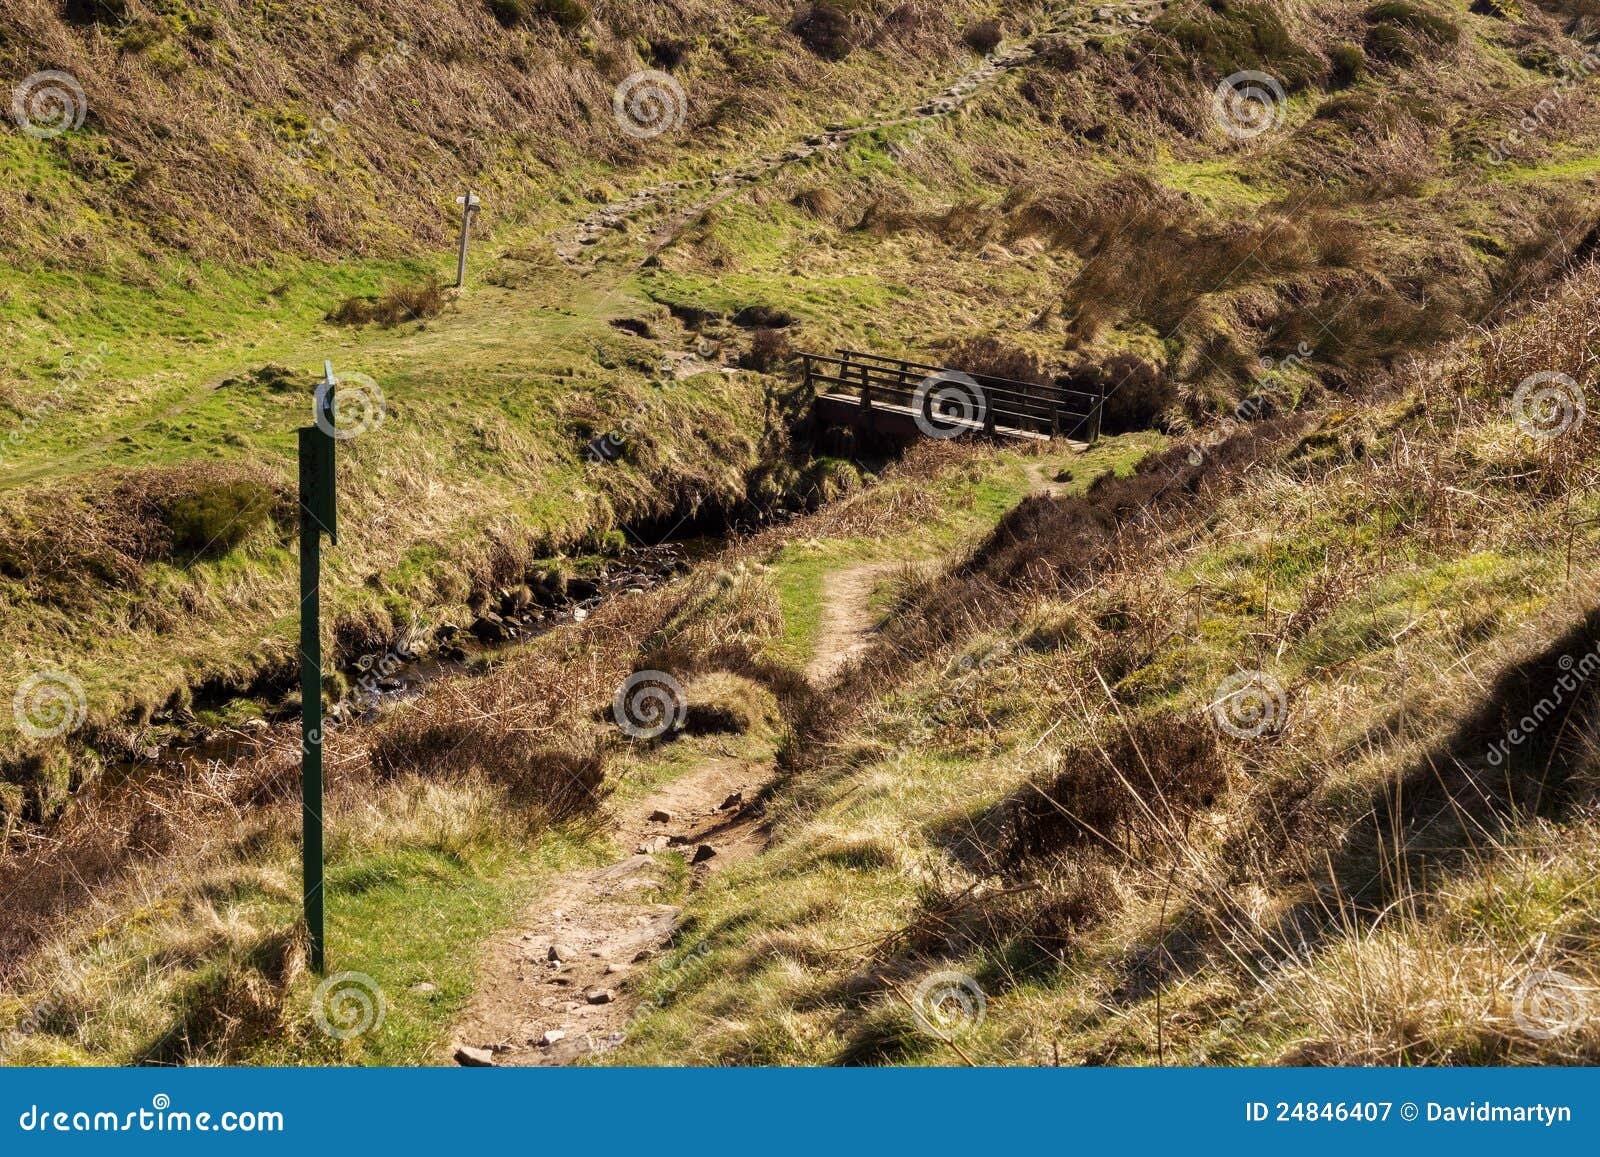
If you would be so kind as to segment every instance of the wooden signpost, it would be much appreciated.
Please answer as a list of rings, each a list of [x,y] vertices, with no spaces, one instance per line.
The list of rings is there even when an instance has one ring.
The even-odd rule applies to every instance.
[[[322,657],[320,633],[320,570],[321,536],[326,533],[331,545],[337,545],[335,489],[335,382],[331,362],[325,362],[325,379],[316,388],[313,425],[299,429],[300,576],[300,626],[303,782],[303,870],[304,910],[310,945],[310,968],[317,974],[325,971],[324,881]]]
[[[465,196],[457,197],[455,202],[462,205],[458,259],[458,274],[456,286],[459,289],[464,288],[465,282],[470,226],[472,217],[480,209],[480,199],[469,189]]]

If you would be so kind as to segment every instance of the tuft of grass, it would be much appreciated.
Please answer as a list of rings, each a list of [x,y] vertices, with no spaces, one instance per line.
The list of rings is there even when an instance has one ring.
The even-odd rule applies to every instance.
[[[392,287],[380,296],[355,298],[347,298],[328,314],[327,320],[334,324],[358,326],[374,323],[386,328],[439,316],[449,301],[442,284],[435,278],[419,284]]]
[[[687,686],[682,730],[689,735],[729,735],[740,736],[769,732],[776,723],[777,711],[770,691],[743,677],[724,672],[714,672],[696,679]]]
[[[856,48],[856,35],[850,10],[841,0],[815,0],[798,11],[789,28],[808,49],[826,60],[843,61]]]

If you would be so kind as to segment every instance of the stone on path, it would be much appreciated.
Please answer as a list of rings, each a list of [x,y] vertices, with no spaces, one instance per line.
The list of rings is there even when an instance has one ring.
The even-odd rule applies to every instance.
[[[461,1045],[455,1051],[454,1058],[458,1065],[465,1067],[494,1067],[496,1063],[493,1054],[490,1050]]]

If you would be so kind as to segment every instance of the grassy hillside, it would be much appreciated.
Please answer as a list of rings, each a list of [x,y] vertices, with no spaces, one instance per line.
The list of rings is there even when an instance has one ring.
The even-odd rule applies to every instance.
[[[1078,498],[1032,498],[965,559],[907,583],[876,652],[818,705],[792,746],[793,777],[771,800],[776,842],[766,857],[721,876],[690,902],[675,950],[704,962],[637,1025],[620,1063],[1594,1063],[1600,1044],[1592,1023],[1570,1013],[1596,978],[1596,791],[1595,436],[1591,420],[1554,433],[1507,400],[1527,376],[1553,366],[1592,399],[1600,348],[1570,336],[1594,332],[1599,274],[1591,264],[1516,318],[1348,404],[1259,425],[1201,450],[1181,444]],[[922,981],[952,971],[971,989],[942,1032],[918,1028]]]
[[[593,197],[609,180],[645,165],[693,167],[718,151],[784,139],[785,130],[819,117],[852,113],[893,85],[881,64],[935,68],[964,49],[960,32],[984,10],[958,2],[890,21],[890,5],[851,3],[842,27],[801,36],[789,31],[795,7],[766,0],[734,5],[698,0],[638,4],[580,0],[398,0],[380,5],[336,0],[312,8],[221,0],[22,0],[0,17],[0,66],[18,80],[47,68],[73,74],[84,96],[82,128],[45,141],[8,133],[0,217],[14,261],[125,273],[166,265],[171,253],[238,266],[297,252],[330,259],[412,254],[450,240],[450,208],[464,181],[476,184],[501,220],[519,220]],[[620,132],[612,117],[613,92],[631,73],[668,71],[686,93],[681,138],[657,139]],[[860,65],[845,58],[859,44]]]
[[[402,91],[361,106],[328,142],[340,187],[389,175],[338,242],[366,262],[329,264],[314,233],[269,229],[258,217],[297,203],[256,170],[193,219],[248,232],[272,251],[178,237],[178,194],[150,203],[69,162],[74,148],[138,148],[160,179],[226,187],[216,134],[289,91],[234,91],[217,52],[288,40],[270,15],[219,10],[211,24],[139,9],[77,25],[38,10],[36,35],[4,43],[80,70],[92,117],[59,137],[15,136],[19,207],[36,193],[102,206],[94,227],[145,253],[122,260],[94,245],[27,245],[6,310],[17,352],[8,394],[19,432],[6,448],[9,633],[18,643],[13,681],[44,665],[80,670],[91,720],[110,726],[208,681],[247,681],[289,654],[287,527],[269,517],[290,478],[286,453],[322,357],[376,380],[390,411],[378,434],[349,443],[349,545],[333,561],[333,616],[352,651],[521,575],[545,555],[597,545],[616,525],[744,499],[786,424],[766,400],[786,388],[782,352],[755,355],[752,332],[725,321],[754,305],[788,321],[787,346],[854,343],[970,358],[984,336],[1037,358],[1037,371],[1108,381],[1116,426],[1188,428],[1231,406],[1259,375],[1292,407],[1464,328],[1584,244],[1594,221],[1580,159],[1595,149],[1592,103],[1568,98],[1516,147],[1507,136],[1578,49],[1570,19],[1535,6],[1485,14],[1443,9],[1437,20],[1356,5],[1228,4],[1140,8],[1149,25],[1103,22],[1089,7],[1007,11],[1001,31],[1046,31],[1037,58],[1003,76],[954,116],[879,128],[780,168],[692,216],[642,271],[640,237],[714,193],[710,170],[830,121],[868,123],[916,104],[977,58],[960,35],[979,15],[959,6],[853,7],[827,28],[753,11],[673,10],[709,30],[680,54],[642,48],[667,16],[599,6],[574,28],[542,14],[508,27],[471,5],[425,25],[397,4],[382,19],[328,7],[329,36],[301,38],[269,56],[299,86],[320,71],[298,55],[416,33]],[[422,196],[426,167],[442,141],[495,143],[536,171],[495,182],[488,158],[468,165],[491,208],[470,294],[394,330],[329,326],[323,313],[419,284],[436,271],[453,183]],[[677,132],[641,141],[598,110],[574,130],[568,101],[590,101],[604,70],[548,93],[552,55],[570,62],[575,46],[615,71],[669,58],[696,118]],[[1240,60],[1280,75],[1282,124],[1253,137],[1216,113],[1214,87]],[[552,255],[552,237],[646,171],[662,194],[573,262]],[[518,99],[538,127],[539,149],[452,113],[468,89]],[[248,532],[174,547],[169,511],[142,492],[179,493]],[[640,428],[627,467],[579,484],[588,441],[625,425]],[[173,86],[196,115],[194,132],[153,131],[164,106],[142,84]],[[707,373],[695,382],[663,381],[663,358],[701,350]],[[729,106],[758,105],[763,135],[712,123]],[[357,245],[362,220],[381,216],[405,243]],[[162,523],[117,541],[129,500]],[[15,218],[23,239],[63,215],[27,208]],[[584,186],[565,202],[548,194],[555,179]],[[480,54],[451,55],[471,29]],[[275,158],[282,142],[251,138],[253,148]],[[74,575],[67,601],[48,574]],[[138,76],[113,93],[108,72]],[[332,101],[337,85],[295,99]],[[585,164],[545,155],[570,146]]]
[[[663,778],[701,749],[639,753],[598,724],[617,681],[641,663],[759,683],[784,722],[749,738],[752,760],[780,748],[772,851],[689,893],[674,951],[716,962],[687,985],[674,978],[616,1059],[669,1062],[1232,1062],[1594,1060],[1593,1033],[1527,1034],[1528,977],[1552,971],[1590,985],[1596,898],[1578,868],[1593,843],[1588,684],[1540,707],[1589,642],[1593,421],[1559,422],[1593,394],[1600,120],[1591,92],[1597,15],[1578,0],[1096,4],[326,3],[309,15],[259,3],[26,2],[0,16],[7,75],[70,70],[85,92],[83,123],[57,135],[0,132],[0,324],[8,328],[0,404],[0,687],[63,674],[78,728],[36,739],[0,715],[5,881],[47,880],[4,944],[15,1021],[47,1014],[23,1053],[66,1060],[420,1060],[433,1055],[474,983],[470,952],[546,873],[613,854],[595,822],[600,797]],[[340,887],[363,897],[358,958],[397,993],[429,981],[443,996],[401,1001],[392,1035],[341,1051],[309,1031],[293,904],[293,741],[269,726],[230,764],[158,765],[161,745],[286,709],[296,621],[292,442],[325,357],[383,420],[341,446],[341,537],[324,584],[331,650],[342,663],[588,571],[639,536],[758,507],[821,510],[746,543],[681,586],[622,601],[339,741]],[[1109,443],[1075,463],[949,446],[877,472],[847,434],[811,445],[792,352],[845,345],[1108,389]],[[825,578],[850,564],[918,562],[877,593],[884,642],[833,688],[806,680]],[[987,1001],[983,1022],[953,1041],[915,1029],[917,985],[942,970],[965,976]],[[611,98],[644,68],[682,90],[683,123],[640,136]],[[453,199],[468,179],[486,201],[466,289],[450,290]]]
[[[381,429],[344,445],[346,545],[330,562],[330,615],[343,659],[536,571],[554,554],[591,552],[622,541],[617,528],[743,502],[758,467],[780,460],[785,424],[767,400],[780,384],[742,366],[748,331],[694,332],[672,318],[625,261],[588,274],[556,260],[548,237],[643,174],[706,173],[834,116],[858,116],[978,59],[960,36],[968,11],[946,6],[936,19],[881,23],[864,5],[848,19],[837,51],[762,9],[606,6],[565,30],[534,5],[507,25],[476,4],[439,12],[385,5],[380,28],[366,6],[324,6],[325,35],[295,35],[289,14],[225,5],[203,20],[130,6],[115,16],[65,24],[53,5],[7,12],[20,25],[3,40],[14,70],[50,62],[73,70],[88,97],[83,126],[54,136],[6,134],[14,257],[0,308],[10,339],[0,398],[11,413],[3,450],[5,624],[16,641],[7,686],[42,668],[68,670],[79,685],[97,745],[115,752],[162,707],[186,715],[191,687],[244,689],[291,658],[294,571],[286,506],[292,444],[325,356],[343,373],[372,377],[385,402]],[[287,143],[256,125],[276,103],[332,104],[361,64],[348,45],[379,44],[415,32],[407,62],[307,158],[286,162]],[[683,122],[659,140],[630,134],[609,106],[615,81],[652,62],[692,96]],[[467,295],[431,292],[459,180],[433,180],[445,167],[472,179],[487,204]],[[143,197],[72,158],[85,149],[132,152],[145,160]],[[336,325],[326,319],[412,298],[425,304],[392,327]],[[328,235],[302,209],[369,190]],[[589,444],[609,434],[629,444],[614,469],[591,469]],[[268,65],[242,90],[230,63],[255,55]],[[96,232],[67,242],[49,233],[69,215]],[[174,526],[173,506],[208,512],[201,526]],[[305,188],[297,197],[273,180],[285,164]],[[511,107],[533,125],[524,136],[505,131]],[[189,202],[174,181],[205,187],[207,200]],[[184,235],[185,220],[216,233],[208,239]],[[193,110],[177,127],[167,110]]]
[[[483,671],[444,678],[373,726],[334,727],[328,738],[330,938],[339,970],[364,973],[385,995],[384,1030],[342,1042],[319,1030],[299,919],[299,733],[294,723],[275,726],[233,759],[178,774],[141,776],[79,797],[47,841],[14,848],[0,872],[11,915],[0,944],[11,966],[0,1002],[0,1061],[12,1063],[431,1063],[442,1058],[450,1027],[474,991],[480,947],[560,870],[610,862],[632,848],[616,846],[604,823],[609,812],[708,757],[733,751],[771,758],[772,724],[658,744],[632,742],[611,721],[611,694],[631,670],[664,667],[682,677],[692,709],[711,707],[727,694],[724,671],[739,672],[740,702],[777,699],[788,719],[806,699],[804,680],[789,667],[785,591],[812,574],[817,558],[939,558],[955,544],[976,540],[1027,493],[1038,470],[1065,460],[931,445],[855,496],[708,562],[680,585],[610,603],[589,619],[498,655]],[[1138,438],[1075,463],[1086,484],[1102,470],[1128,469],[1142,452]]]

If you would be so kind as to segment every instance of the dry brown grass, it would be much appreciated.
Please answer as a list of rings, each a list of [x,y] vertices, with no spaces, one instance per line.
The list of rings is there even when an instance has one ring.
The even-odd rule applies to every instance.
[[[695,679],[685,687],[684,733],[691,735],[746,735],[763,728],[770,728],[777,723],[775,705],[770,691],[746,678],[724,672],[711,672]]]
[[[988,19],[976,22],[970,25],[963,32],[963,42],[974,51],[984,55],[991,52],[1004,40],[1004,32],[999,20]]]
[[[1590,1020],[1542,1037],[1524,1023],[1550,1011],[1526,987],[1551,971],[1580,994],[1593,991],[1594,914],[1600,903],[1590,872],[1600,709],[1587,683],[1551,708],[1551,693],[1600,636],[1578,530],[1600,493],[1593,425],[1540,441],[1514,428],[1509,398],[1528,374],[1555,368],[1593,398],[1598,267],[1584,268],[1495,328],[1397,376],[1362,406],[1263,423],[1190,459],[1184,445],[1084,497],[1025,503],[967,564],[913,584],[891,614],[883,643],[809,719],[794,760],[798,782],[826,797],[859,776],[863,787],[880,782],[903,715],[927,711],[937,721],[899,772],[910,792],[920,777],[985,784],[968,794],[944,786],[942,818],[892,851],[931,878],[904,923],[866,948],[864,968],[838,999],[858,999],[919,970],[959,963],[997,991],[1025,1006],[979,1057],[1006,1058],[1030,1019],[1060,1020],[1077,1059],[1390,1064],[1593,1063],[1600,1045]],[[1208,718],[1217,667],[1270,667],[1284,676],[1282,730],[1252,741],[1222,740]],[[898,1058],[906,1042],[871,1015],[851,1020],[841,1056],[867,1061]],[[1052,736],[1069,729],[1047,764],[981,811],[970,804]],[[1496,742],[1530,718],[1547,722],[1495,759]],[[825,811],[818,825],[839,843],[854,835],[848,821]],[[1414,573],[1448,585],[1421,598],[1406,585]],[[1579,559],[1565,571],[1566,540],[1576,535]]]
[[[393,328],[401,324],[425,320],[442,313],[449,299],[441,283],[435,278],[421,283],[392,287],[380,296],[347,298],[329,313],[327,319],[334,324],[360,326],[375,323],[384,328]]]
[[[281,533],[289,527],[293,509],[285,482],[266,467],[198,462],[178,466],[106,473],[88,490],[70,483],[9,492],[0,508],[0,574],[25,583],[34,599],[63,606],[84,605],[97,583],[126,590],[140,588],[146,565],[159,560],[183,565],[229,551],[270,526]]]
[[[1060,769],[1049,780],[1025,787],[1007,807],[1004,858],[1012,862],[1050,858],[1069,849],[1098,845],[1132,859],[1185,840],[1196,817],[1214,806],[1227,783],[1216,731],[1205,718],[1160,716],[1120,722],[1104,745],[1072,747],[1062,755]]]
[[[961,50],[945,14],[931,5],[817,5],[795,22],[805,40],[786,30],[798,11],[790,0],[756,0],[742,5],[741,46],[730,56],[700,48],[730,16],[723,0],[624,4],[553,0],[396,0],[377,9],[359,0],[334,0],[318,10],[317,34],[235,5],[192,20],[139,18],[96,26],[64,19],[59,5],[29,0],[0,12],[0,59],[8,75],[27,76],[43,60],[78,77],[88,94],[89,123],[52,147],[63,162],[42,207],[19,195],[0,196],[0,220],[20,261],[55,260],[104,268],[117,255],[171,252],[246,264],[289,251],[329,257],[428,250],[448,243],[454,222],[438,200],[469,174],[498,214],[518,215],[533,177],[547,191],[561,186],[574,156],[626,168],[660,158],[668,146],[646,147],[616,130],[609,105],[617,83],[634,71],[664,66],[682,72],[694,94],[686,139],[710,146],[766,129],[794,107],[796,93],[842,103],[886,75],[880,60],[867,70],[838,63],[869,37],[875,52],[924,66]],[[62,235],[36,227],[40,212],[70,214],[78,224]],[[181,131],[172,130],[174,110],[183,110]]]

